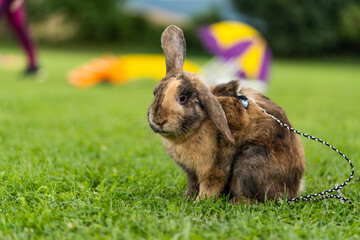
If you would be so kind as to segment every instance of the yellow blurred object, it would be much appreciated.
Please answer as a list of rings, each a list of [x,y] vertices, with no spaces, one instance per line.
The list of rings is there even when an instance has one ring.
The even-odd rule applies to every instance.
[[[219,42],[220,45],[225,48],[227,47],[231,47],[239,42],[239,39],[242,39],[242,41],[251,40],[253,39],[253,37],[260,34],[257,30],[250,26],[246,24],[241,22],[229,21],[223,21],[225,22],[220,22],[216,23],[211,26],[212,28],[211,30],[213,35],[217,35],[222,39]]]
[[[153,78],[157,80],[161,80],[165,76],[166,72],[165,57],[159,54],[132,54],[128,55],[123,55],[119,57],[109,56],[105,56],[91,61],[80,67],[70,71],[68,78],[70,84],[80,87],[89,87],[105,81],[116,84],[119,84],[127,82],[140,78]],[[184,64],[184,71],[198,72],[200,67],[188,60],[186,60]]]
[[[199,29],[199,36],[205,47],[219,59],[225,63],[236,62],[238,67],[236,74],[239,78],[261,82],[261,84],[266,84],[269,79],[269,72],[272,60],[270,47],[260,33],[256,29],[245,23],[237,21],[223,21],[204,26]]]

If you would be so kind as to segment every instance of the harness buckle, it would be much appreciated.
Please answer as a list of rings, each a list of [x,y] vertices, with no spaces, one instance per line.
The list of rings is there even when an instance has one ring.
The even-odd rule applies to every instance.
[[[241,102],[246,110],[247,109],[248,109],[249,104],[248,99],[247,97],[239,93],[237,97],[236,98],[241,101]]]

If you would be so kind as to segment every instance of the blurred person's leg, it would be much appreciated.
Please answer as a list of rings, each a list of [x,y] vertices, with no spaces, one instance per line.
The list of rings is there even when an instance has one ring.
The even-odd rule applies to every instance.
[[[39,67],[37,61],[36,48],[31,38],[27,27],[24,2],[23,0],[0,0],[1,1],[10,2],[10,4],[6,13],[9,23],[13,28],[21,44],[25,50],[28,56],[28,66],[26,70],[27,74],[37,73]]]

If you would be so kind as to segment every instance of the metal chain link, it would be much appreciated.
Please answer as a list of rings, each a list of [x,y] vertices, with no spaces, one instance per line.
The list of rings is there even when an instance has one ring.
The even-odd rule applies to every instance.
[[[349,164],[351,168],[351,173],[349,177],[346,181],[339,185],[336,184],[335,187],[325,191],[301,197],[294,198],[287,200],[288,203],[293,202],[305,201],[310,202],[317,202],[329,198],[338,199],[342,202],[348,202],[352,206],[351,200],[342,196],[341,189],[349,183],[352,179],[354,175],[354,167],[352,163],[348,157],[340,151],[330,144],[325,141],[310,135],[301,132],[293,128],[282,122],[277,118],[269,113],[263,108],[256,103],[252,98],[247,97],[247,99],[253,102],[257,106],[266,114],[273,119],[283,127],[297,134],[307,138],[321,143],[329,147],[336,152],[342,156]],[[333,192],[338,192],[338,195],[327,195]]]

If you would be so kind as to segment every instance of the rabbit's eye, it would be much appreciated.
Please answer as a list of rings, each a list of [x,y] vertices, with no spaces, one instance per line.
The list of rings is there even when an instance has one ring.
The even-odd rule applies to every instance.
[[[182,93],[179,97],[179,101],[181,104],[185,103],[186,99],[186,96],[183,94]]]

